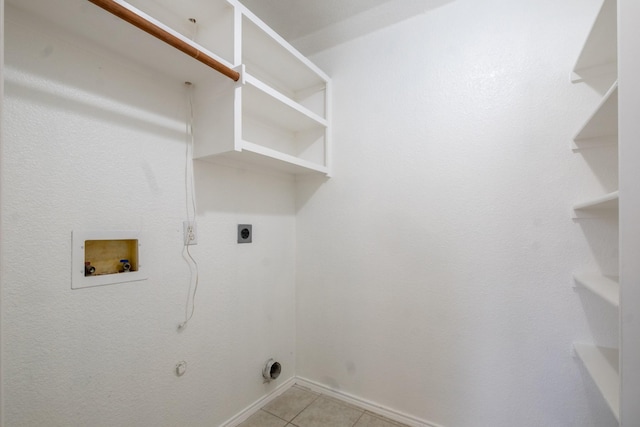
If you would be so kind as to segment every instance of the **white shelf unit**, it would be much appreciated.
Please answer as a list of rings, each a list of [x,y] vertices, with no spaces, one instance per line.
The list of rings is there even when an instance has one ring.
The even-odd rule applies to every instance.
[[[135,14],[141,16],[227,66],[241,72],[241,81],[235,82],[157,39],[85,0],[8,0],[9,4],[23,14],[39,20],[51,22],[70,38],[80,37],[107,49],[120,59],[152,69],[180,84],[191,82],[194,88],[195,140],[194,158],[215,161],[226,158],[236,162],[254,164],[295,175],[312,173],[330,175],[329,107],[330,78],[236,0],[181,0],[114,0]]]
[[[604,0],[573,70],[572,79],[573,83],[582,82],[599,86],[606,82],[609,88],[598,105],[575,135],[574,140],[576,146],[587,146],[618,142],[618,98],[617,65],[617,0]],[[618,421],[620,420],[620,353],[618,349],[605,348],[594,344],[574,343],[575,350]],[[618,279],[606,276],[599,272],[573,274],[575,282],[589,290],[609,304],[613,305],[620,314],[620,285]],[[619,207],[619,191],[614,191],[604,195],[573,205],[575,217],[586,218],[594,218],[610,215],[618,215]]]
[[[618,278],[613,278],[605,276],[597,272],[585,272],[583,273],[576,273],[573,275],[575,282],[587,289],[613,306],[619,309],[620,301],[620,288]]]
[[[601,393],[615,417],[619,420],[619,406],[620,402],[619,389],[619,353],[617,349],[608,348],[595,346],[590,344],[574,343],[574,349]]]
[[[235,47],[238,63],[242,65],[242,79],[240,84],[208,85],[197,93],[196,130],[201,134],[196,136],[195,158],[212,161],[242,161],[297,175],[313,173],[330,175],[330,147],[329,114],[330,79],[319,69],[236,0],[227,0],[234,9]],[[217,99],[215,103],[209,102],[209,98]]]
[[[617,75],[617,4],[616,0],[605,0],[593,24],[573,69],[572,78],[572,82],[579,82],[596,77]]]

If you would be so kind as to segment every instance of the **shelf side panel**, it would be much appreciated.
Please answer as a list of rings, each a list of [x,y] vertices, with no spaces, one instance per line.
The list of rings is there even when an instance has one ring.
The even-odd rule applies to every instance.
[[[620,272],[621,294],[621,389],[621,426],[628,427],[640,425],[640,343],[640,333],[640,281],[640,193],[637,186],[640,181],[640,122],[638,115],[640,108],[640,42],[640,2],[636,0],[619,0],[619,78],[621,90],[619,96],[619,116],[620,122],[619,159],[620,188],[623,195],[620,210]]]
[[[237,140],[239,136],[236,125],[241,100],[239,90],[232,81],[228,80],[221,84],[207,83],[194,87],[195,94],[194,111],[195,118],[194,129],[195,144],[194,151],[194,158],[200,158],[235,150]]]

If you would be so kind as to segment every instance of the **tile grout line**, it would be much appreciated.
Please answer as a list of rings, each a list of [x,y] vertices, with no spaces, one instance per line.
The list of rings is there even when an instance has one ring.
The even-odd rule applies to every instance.
[[[391,422],[394,427],[446,427],[435,422],[419,418],[376,402],[365,399],[352,394],[345,390],[341,390],[338,388],[333,388],[318,382],[310,380],[300,376],[295,377],[295,384],[320,393],[325,393],[334,399],[354,406],[386,421]]]
[[[307,405],[298,413],[295,415],[289,423],[292,423],[295,418],[296,418],[310,406],[322,396],[321,392],[320,394],[319,392],[318,395]],[[315,392],[308,391],[308,392],[313,393]],[[292,387],[295,387],[295,383],[294,386]]]
[[[319,398],[324,395],[321,393],[317,393],[302,387],[296,387],[300,390],[313,394],[317,394],[313,400],[295,415],[293,417],[291,420],[287,420],[278,416],[278,415],[272,413],[263,407],[259,409],[287,423],[285,426],[286,427],[290,425],[296,426],[291,422],[297,417],[316,401]],[[294,385],[289,388],[290,389],[296,386],[295,382]]]
[[[260,411],[262,411],[274,417],[286,422],[288,426],[288,424],[291,422],[276,415],[263,408],[260,408]]]
[[[321,392],[315,392],[307,388],[294,383],[294,384],[291,388],[295,387],[300,390],[316,395],[306,406],[295,415],[289,421],[277,415],[272,413],[264,407],[260,408],[260,410],[286,423],[283,427],[298,427],[293,421],[312,405],[321,398],[325,398],[335,402],[346,408],[350,408],[360,412],[359,416],[350,427],[355,427],[366,413],[376,419],[383,421],[391,425],[401,427],[405,427],[405,424],[399,424],[380,415],[359,407],[345,403]]]
[[[367,411],[363,411],[358,418],[354,423],[352,426],[353,427],[357,425],[360,420],[364,415],[366,412]]]

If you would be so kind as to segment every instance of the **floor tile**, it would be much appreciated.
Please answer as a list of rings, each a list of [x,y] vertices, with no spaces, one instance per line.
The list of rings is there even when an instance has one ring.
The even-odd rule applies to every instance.
[[[386,419],[376,415],[373,415],[369,413],[365,413],[357,422],[354,427],[400,427],[405,425],[394,422],[391,420]]]
[[[346,406],[352,408],[361,412],[367,412],[362,408],[356,405],[334,397],[322,394],[321,395],[323,398],[332,400],[344,406]]]
[[[288,422],[277,417],[262,410],[261,410],[239,425],[238,427],[284,427]]]
[[[280,396],[265,406],[263,409],[268,412],[278,417],[287,421],[291,421],[295,417],[314,401],[318,398],[319,394],[294,386],[287,390]]]
[[[317,399],[301,413],[293,419],[292,424],[298,427],[352,427],[364,412],[363,410],[358,410],[352,407],[344,405],[335,400],[322,396]]]

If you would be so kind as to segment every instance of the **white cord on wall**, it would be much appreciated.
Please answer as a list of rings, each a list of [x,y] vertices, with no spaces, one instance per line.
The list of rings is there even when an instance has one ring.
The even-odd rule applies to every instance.
[[[189,243],[193,238],[194,232],[197,228],[196,223],[197,207],[195,193],[195,184],[193,166],[194,130],[193,87],[192,83],[185,82],[187,92],[188,108],[188,118],[186,122],[186,130],[187,140],[185,154],[185,199],[187,218],[190,224],[184,244],[183,257],[188,263],[190,270],[189,290],[185,307],[185,320],[178,326],[178,330],[184,329],[193,316],[195,311],[195,301],[199,280],[199,268],[197,263],[191,254],[189,248]]]

